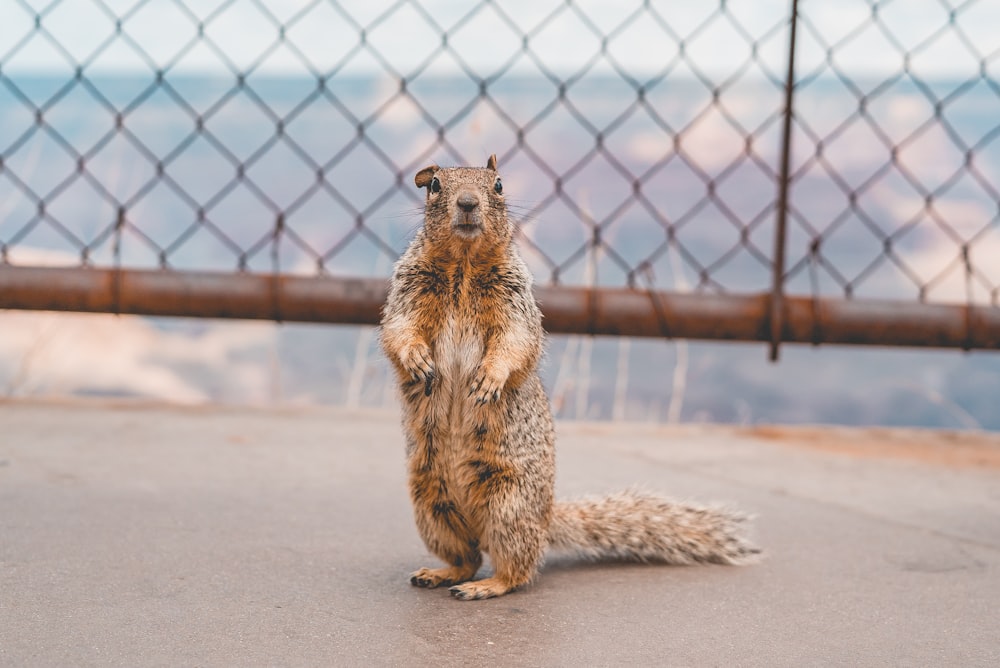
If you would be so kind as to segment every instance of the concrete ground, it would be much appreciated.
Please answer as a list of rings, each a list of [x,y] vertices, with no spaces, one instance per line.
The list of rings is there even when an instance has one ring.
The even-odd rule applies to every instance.
[[[0,402],[0,664],[5,666],[468,665],[559,666],[584,665],[750,666],[863,665],[997,666],[1000,658],[1000,437],[922,432],[560,424],[559,429],[559,496],[619,489],[634,484],[684,498],[724,501],[757,514],[753,534],[768,556],[759,565],[676,567],[578,563],[554,556],[534,585],[506,597],[482,602],[456,602],[446,591],[414,589],[406,581],[409,571],[433,563],[414,530],[405,490],[401,436],[395,414],[322,410],[195,409],[99,402]]]

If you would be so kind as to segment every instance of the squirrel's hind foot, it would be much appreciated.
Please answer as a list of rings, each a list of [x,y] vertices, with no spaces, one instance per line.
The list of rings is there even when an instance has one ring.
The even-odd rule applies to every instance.
[[[436,569],[422,568],[412,573],[410,577],[410,582],[412,585],[424,588],[433,588],[458,584],[466,581],[474,577],[475,573],[474,571],[470,573],[468,569],[460,567],[449,567]]]
[[[449,589],[451,595],[460,600],[477,600],[490,598],[503,595],[514,589],[510,585],[495,577],[491,577],[454,586]]]

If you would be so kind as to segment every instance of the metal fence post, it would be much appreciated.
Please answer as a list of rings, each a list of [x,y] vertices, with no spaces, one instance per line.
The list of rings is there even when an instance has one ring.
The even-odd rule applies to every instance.
[[[770,322],[770,348],[769,359],[773,362],[778,360],[780,344],[783,337],[784,314],[784,290],[785,253],[790,173],[791,131],[792,127],[795,80],[795,57],[796,31],[798,20],[798,0],[792,0],[789,35],[788,58],[788,66],[785,84],[785,107],[784,111],[780,169],[773,262],[773,279],[771,297]]]

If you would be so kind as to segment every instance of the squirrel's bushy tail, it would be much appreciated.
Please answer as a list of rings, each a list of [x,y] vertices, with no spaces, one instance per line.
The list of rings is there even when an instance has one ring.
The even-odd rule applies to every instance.
[[[549,530],[549,546],[558,550],[567,550],[585,558],[680,564],[707,563],[740,564],[752,561],[761,552],[743,536],[740,525],[748,516],[722,508],[701,506],[673,501],[656,495],[631,490],[609,496],[556,503]]]

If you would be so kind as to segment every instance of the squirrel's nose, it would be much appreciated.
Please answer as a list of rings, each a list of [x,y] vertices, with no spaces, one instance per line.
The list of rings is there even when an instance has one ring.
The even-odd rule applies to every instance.
[[[466,192],[459,195],[456,202],[460,209],[468,213],[475,209],[479,203],[479,198],[474,193]]]

